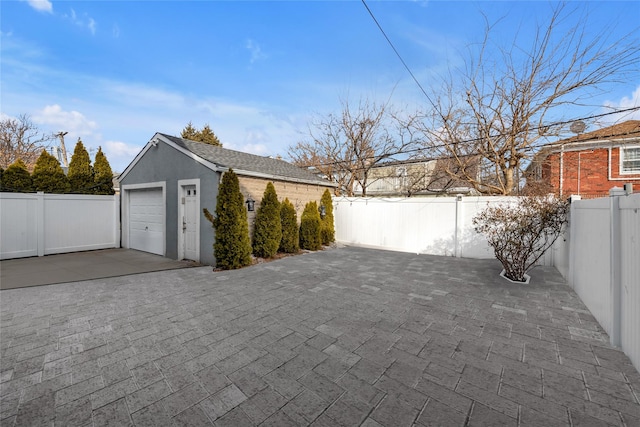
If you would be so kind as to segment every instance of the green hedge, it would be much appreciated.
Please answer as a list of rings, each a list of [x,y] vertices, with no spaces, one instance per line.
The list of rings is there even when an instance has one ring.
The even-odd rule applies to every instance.
[[[280,214],[280,206],[274,185],[270,182],[268,182],[260,206],[256,213],[253,241],[253,252],[255,256],[265,258],[271,258],[277,253],[282,237],[282,230]]]
[[[321,249],[322,245],[321,236],[321,221],[317,203],[315,201],[306,203],[301,219],[300,232],[299,239],[301,249],[313,250],[313,251]]]
[[[297,221],[297,216],[296,211],[292,203],[286,197],[281,205],[280,212],[282,236],[279,248],[279,251],[285,253],[295,253],[299,251],[299,231]]]
[[[216,267],[223,269],[236,269],[251,264],[251,245],[248,228],[247,217],[243,197],[240,191],[239,182],[237,176],[231,169],[224,174],[218,192],[215,218],[205,207],[204,215],[212,224],[215,229],[214,255],[216,259]]]

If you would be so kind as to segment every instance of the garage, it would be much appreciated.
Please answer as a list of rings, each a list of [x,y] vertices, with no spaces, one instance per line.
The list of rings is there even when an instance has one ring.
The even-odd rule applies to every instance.
[[[142,189],[128,190],[128,248],[135,249],[160,255],[164,255],[164,248],[165,238],[164,234],[165,214],[165,206],[163,192],[163,188],[148,188]]]
[[[159,254],[171,259],[189,259],[204,265],[215,265],[216,261],[214,256],[215,230],[204,216],[203,209],[216,212],[219,183],[224,173],[231,168],[237,173],[244,200],[260,200],[268,182],[274,182],[280,197],[294,201],[296,206],[303,207],[308,201],[320,199],[325,189],[334,189],[336,185],[324,180],[307,170],[281,160],[236,151],[200,142],[188,140],[160,133],[156,133],[119,176],[121,192],[121,242],[123,247]],[[247,225],[252,226],[255,211],[248,211]]]

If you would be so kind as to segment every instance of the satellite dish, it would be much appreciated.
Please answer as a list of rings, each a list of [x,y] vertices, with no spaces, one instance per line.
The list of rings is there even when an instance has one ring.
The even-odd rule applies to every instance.
[[[583,132],[585,130],[586,126],[584,122],[582,121],[574,121],[570,126],[570,130],[574,133],[579,134]]]

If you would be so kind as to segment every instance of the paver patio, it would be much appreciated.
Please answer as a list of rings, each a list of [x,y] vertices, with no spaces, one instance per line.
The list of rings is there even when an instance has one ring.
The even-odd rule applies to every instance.
[[[496,261],[449,258],[352,248],[340,248],[288,258],[235,271],[215,272],[203,267],[14,290],[1,291],[0,424],[7,425],[101,426],[105,425],[328,426],[412,426],[447,425],[489,426],[640,425],[640,376],[622,352],[608,345],[608,337],[554,268],[536,267],[529,286],[510,285],[498,277],[500,266]]]

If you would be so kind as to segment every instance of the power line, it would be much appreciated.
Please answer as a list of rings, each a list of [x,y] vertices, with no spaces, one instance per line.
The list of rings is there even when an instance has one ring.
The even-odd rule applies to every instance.
[[[431,104],[431,105],[435,107],[435,105],[421,84],[415,76],[394,45],[368,6],[365,0],[361,0],[364,6],[375,23],[396,55],[410,75],[421,91]]]
[[[431,149],[445,148],[449,146],[479,142],[488,139],[493,139],[507,136],[509,134],[501,133],[485,137],[479,137],[456,141],[444,144],[435,145],[425,148],[423,147],[389,153],[385,157],[390,157],[404,154],[408,154]],[[518,132],[523,133],[533,132],[567,124],[583,120],[590,120],[611,115],[640,110],[640,106],[619,110],[568,120],[554,122],[546,125],[542,125],[530,128],[528,131]],[[348,163],[348,160],[339,160],[336,161],[303,165],[300,167],[307,167],[330,166]],[[612,134],[607,137],[623,136],[628,134]],[[368,156],[363,159],[375,159],[377,156]],[[425,158],[422,160],[436,160],[436,158]],[[478,155],[476,154],[470,154],[464,156]]]

